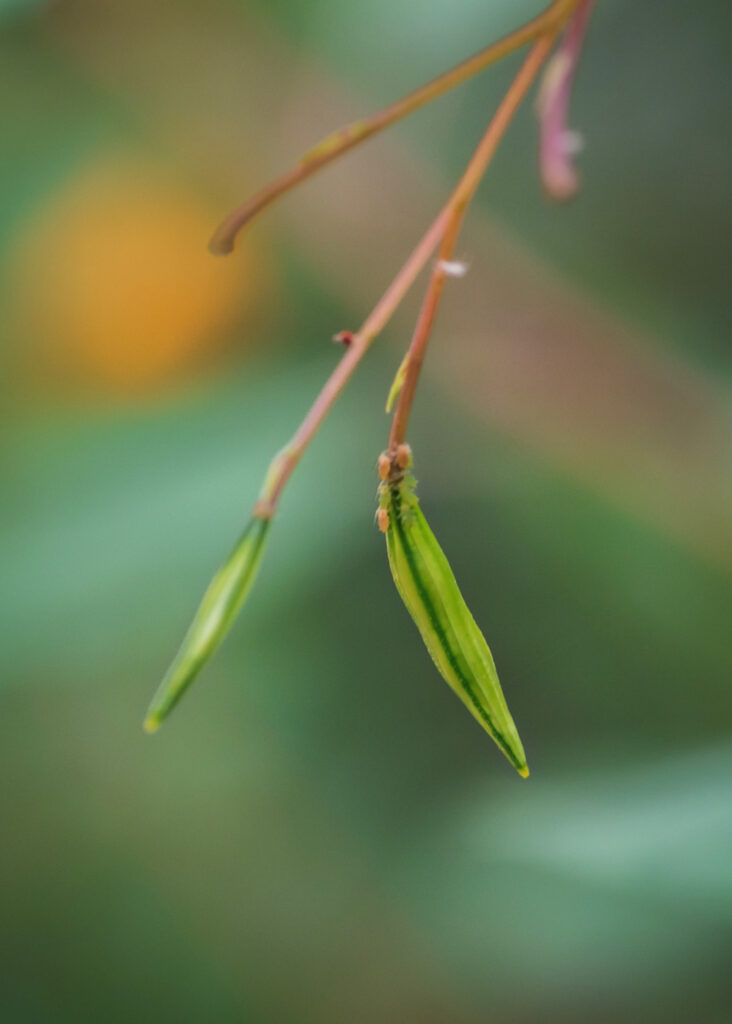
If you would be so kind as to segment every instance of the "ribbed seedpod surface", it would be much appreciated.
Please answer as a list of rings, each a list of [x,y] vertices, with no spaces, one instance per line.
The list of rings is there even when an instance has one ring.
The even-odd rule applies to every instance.
[[[410,467],[381,483],[378,519],[380,528],[385,532],[389,563],[396,586],[439,672],[475,718],[490,735],[522,777],[529,775],[524,749],[501,688],[491,652],[463,598],[451,568],[420,508]]]

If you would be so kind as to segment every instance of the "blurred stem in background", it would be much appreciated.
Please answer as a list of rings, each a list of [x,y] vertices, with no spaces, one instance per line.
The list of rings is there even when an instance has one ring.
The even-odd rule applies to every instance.
[[[412,113],[533,40],[556,32],[581,0],[555,0],[542,14],[405,97],[368,118],[354,122],[332,133],[305,153],[298,164],[289,172],[272,182],[230,213],[220,225],[211,239],[210,247],[213,254],[222,255],[232,252],[237,234],[252,218],[285,193],[357,145]]]
[[[565,201],[575,195],[580,185],[580,179],[572,158],[581,146],[581,138],[567,127],[572,86],[580,58],[594,0],[583,0],[570,21],[562,44],[548,64],[537,103],[540,126],[539,168],[542,183],[548,198],[559,201]]]

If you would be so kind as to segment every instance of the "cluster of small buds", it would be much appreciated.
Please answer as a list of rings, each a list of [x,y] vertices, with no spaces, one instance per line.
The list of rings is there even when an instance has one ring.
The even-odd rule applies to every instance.
[[[397,476],[401,476],[405,470],[410,466],[412,454],[409,444],[400,444],[393,453],[383,452],[379,457],[377,465],[378,476],[383,481],[387,481]]]

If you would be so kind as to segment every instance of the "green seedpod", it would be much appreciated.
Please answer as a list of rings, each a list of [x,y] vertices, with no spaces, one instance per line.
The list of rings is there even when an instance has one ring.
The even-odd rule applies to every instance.
[[[392,476],[379,487],[379,526],[385,534],[389,563],[396,586],[439,672],[479,723],[490,735],[521,776],[528,777],[529,772],[522,744],[502,691],[491,652],[461,594],[448,561],[423,515],[416,495],[411,465],[402,471],[395,463]]]
[[[231,626],[254,582],[264,550],[271,520],[254,516],[250,521],[227,560],[216,573],[208,587],[180,648],[151,702],[143,726],[147,732],[155,732],[218,648]]]

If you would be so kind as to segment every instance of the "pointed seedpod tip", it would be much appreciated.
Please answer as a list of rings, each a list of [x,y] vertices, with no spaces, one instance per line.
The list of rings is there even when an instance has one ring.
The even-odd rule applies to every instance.
[[[394,581],[407,609],[411,615],[439,672],[479,723],[493,739],[521,777],[527,778],[529,773],[522,744],[502,691],[490,649],[465,603],[447,559],[425,519],[414,491],[414,482],[410,474],[388,479],[380,486],[379,523],[384,522],[388,557]],[[398,450],[401,460],[396,463],[402,469],[411,464],[411,452],[405,444]]]
[[[218,648],[230,628],[249,592],[257,574],[271,520],[260,518],[254,515],[229,557],[211,581],[179,650],[152,701],[143,725],[146,732],[151,733],[156,731]]]

